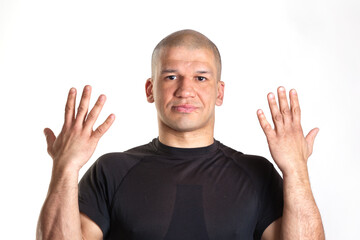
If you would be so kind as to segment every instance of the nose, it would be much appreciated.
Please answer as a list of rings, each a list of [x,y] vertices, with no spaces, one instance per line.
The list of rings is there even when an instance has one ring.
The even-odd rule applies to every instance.
[[[185,78],[185,77],[178,81],[178,87],[175,93],[175,96],[181,98],[192,98],[196,96],[196,92],[194,88],[194,81],[190,78]]]

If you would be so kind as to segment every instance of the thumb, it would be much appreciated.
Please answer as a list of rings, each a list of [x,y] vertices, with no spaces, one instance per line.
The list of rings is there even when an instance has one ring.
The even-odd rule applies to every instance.
[[[53,144],[56,139],[56,137],[51,129],[47,128],[46,129],[45,127],[44,132],[46,138],[47,144],[47,150],[50,155],[51,155],[51,151]]]
[[[315,128],[313,129],[309,132],[305,138],[309,148],[309,157],[312,154],[314,142],[317,135],[319,131],[319,128]]]

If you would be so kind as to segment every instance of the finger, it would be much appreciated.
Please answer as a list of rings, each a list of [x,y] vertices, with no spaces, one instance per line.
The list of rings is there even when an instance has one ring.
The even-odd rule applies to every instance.
[[[298,97],[297,93],[295,89],[292,89],[290,92],[290,102],[292,115],[293,121],[294,122],[298,124],[300,124],[301,118],[301,111],[298,99]]]
[[[80,124],[81,122],[81,125],[84,121],[87,113],[90,100],[91,92],[91,86],[87,85],[84,88],[80,102],[78,109],[78,111],[76,117],[76,122]]]
[[[47,150],[50,156],[52,156],[52,147],[56,139],[56,137],[51,129],[47,128],[46,129],[45,127],[44,132],[46,138],[47,146]]]
[[[305,138],[308,145],[309,152],[309,156],[308,157],[312,154],[314,142],[317,135],[319,131],[319,128],[315,128],[313,129],[309,132]]]
[[[270,124],[267,120],[264,113],[260,108],[257,112],[258,119],[262,129],[264,132],[267,138],[272,137],[273,133],[274,130],[272,128]]]
[[[98,127],[93,133],[93,137],[97,139],[101,138],[106,132],[110,127],[114,121],[115,120],[115,116],[116,115],[112,114],[110,115],[109,115],[107,119],[106,119],[104,123],[99,126]]]
[[[98,99],[93,108],[89,113],[86,120],[85,125],[86,128],[92,128],[99,115],[106,100],[106,96],[104,95],[100,95]]]
[[[285,88],[283,87],[279,87],[278,90],[278,98],[280,109],[281,115],[282,113],[283,120],[285,123],[290,121],[291,120],[291,116],[287,98]]]
[[[73,121],[75,117],[75,113],[76,95],[76,90],[75,88],[71,88],[69,92],[65,108],[65,121],[64,125],[67,126],[69,126]]]
[[[268,100],[269,106],[274,124],[275,129],[278,130],[282,130],[283,128],[283,118],[281,112],[280,112],[275,99],[275,95],[273,93],[269,93],[268,96]]]

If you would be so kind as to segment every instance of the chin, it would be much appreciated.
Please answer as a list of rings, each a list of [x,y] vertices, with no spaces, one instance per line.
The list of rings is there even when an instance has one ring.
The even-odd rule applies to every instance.
[[[206,128],[206,126],[209,124],[203,123],[198,123],[194,121],[189,120],[187,121],[177,121],[164,123],[166,126],[178,132],[191,132]]]
[[[213,119],[211,115],[209,118],[205,119],[195,115],[174,115],[169,117],[158,115],[159,127],[163,127],[171,129],[178,132],[192,132],[200,130],[208,129],[213,128],[214,119]]]
[[[172,129],[178,132],[192,132],[200,129],[201,128],[197,126],[185,125],[187,126],[181,125],[177,125],[175,126],[168,126]]]

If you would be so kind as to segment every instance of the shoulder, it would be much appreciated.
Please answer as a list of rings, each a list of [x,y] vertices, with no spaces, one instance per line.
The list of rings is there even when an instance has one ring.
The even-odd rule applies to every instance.
[[[138,146],[130,149],[123,152],[117,152],[107,153],[98,158],[94,165],[98,168],[111,172],[115,172],[117,176],[120,172],[124,173],[126,172],[140,162],[146,155],[150,155],[152,152],[152,148],[150,144],[143,144],[145,145]]]
[[[114,192],[118,186],[133,168],[134,168],[141,162],[144,157],[144,152],[143,150],[148,148],[148,144],[144,144],[146,145],[139,146],[123,152],[117,152],[107,153],[99,157],[86,172],[82,178],[80,182],[80,187],[88,185],[100,184],[105,184],[110,192],[111,188],[113,192]]]
[[[246,154],[242,152],[236,150],[221,143],[220,142],[219,147],[219,148],[223,153],[226,156],[233,159],[236,163],[241,165],[245,167],[254,168],[268,168],[273,166],[273,164],[267,159],[261,156],[249,154]]]
[[[97,172],[97,174],[100,174],[107,178],[113,178],[111,177],[121,178],[125,176],[129,171],[144,159],[146,155],[151,154],[152,150],[151,144],[149,143],[143,145],[132,148],[123,152],[115,152],[107,153],[99,157],[94,163],[89,170],[90,171]]]
[[[265,180],[272,176],[270,175],[277,174],[277,172],[273,165],[269,160],[264,157],[256,155],[247,154],[240,152],[222,144],[220,144],[220,148],[224,155],[229,158],[240,168],[244,171],[254,180]]]

